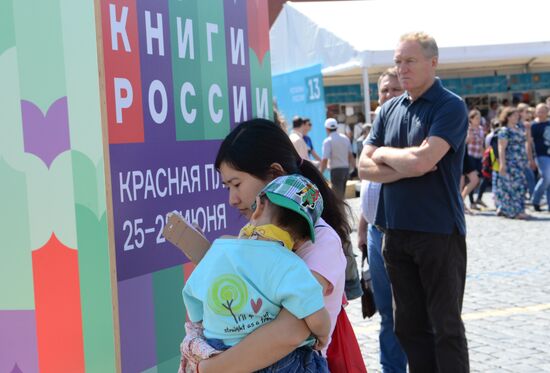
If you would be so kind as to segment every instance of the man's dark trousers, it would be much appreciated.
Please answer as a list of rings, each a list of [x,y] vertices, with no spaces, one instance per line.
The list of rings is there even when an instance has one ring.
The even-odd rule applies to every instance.
[[[384,236],[383,253],[391,283],[395,304],[395,332],[408,357],[410,373],[440,373],[469,372],[468,347],[461,315],[467,261],[465,237],[457,232],[450,234],[443,234],[389,229]]]
[[[345,198],[346,184],[348,180],[349,176],[349,168],[335,168],[330,170],[330,174],[331,182],[334,191],[339,197],[343,199]]]

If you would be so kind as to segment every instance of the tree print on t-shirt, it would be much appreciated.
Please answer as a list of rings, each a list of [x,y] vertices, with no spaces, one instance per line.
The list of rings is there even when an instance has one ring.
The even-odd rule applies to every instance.
[[[244,281],[239,277],[233,274],[225,274],[217,277],[212,283],[208,292],[208,305],[217,315],[227,316],[231,315],[237,324],[239,323],[236,315],[248,302],[248,290]]]

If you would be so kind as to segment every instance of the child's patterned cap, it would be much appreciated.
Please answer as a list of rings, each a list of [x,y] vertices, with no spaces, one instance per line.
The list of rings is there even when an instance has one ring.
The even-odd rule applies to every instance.
[[[321,216],[323,209],[323,199],[318,189],[309,179],[297,174],[287,175],[276,178],[263,188],[260,194],[265,194],[272,203],[296,212],[305,218],[308,223],[310,230],[311,241],[315,242],[314,227],[317,221]]]

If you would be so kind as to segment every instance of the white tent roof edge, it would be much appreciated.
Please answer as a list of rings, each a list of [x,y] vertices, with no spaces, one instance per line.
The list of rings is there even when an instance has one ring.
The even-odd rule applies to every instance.
[[[390,28],[389,19],[379,20],[375,15],[366,13],[378,11],[389,4],[391,0],[371,0],[367,1],[354,1],[295,3],[287,2],[270,30],[272,65],[273,74],[283,73],[320,62],[324,76],[332,76],[359,71],[365,68],[377,72],[393,65],[393,49],[397,43],[399,31],[385,38],[380,35],[385,32],[382,27],[386,22]],[[478,66],[486,61],[488,65],[511,65],[536,64],[550,67],[550,29],[547,22],[540,24],[529,22],[528,32],[522,27],[503,24],[505,14],[511,17],[510,8],[501,5],[493,9],[491,27],[479,27],[479,38],[471,30],[471,22],[477,22],[478,15],[472,14],[472,20],[464,19],[464,29],[448,30],[462,24],[462,20],[454,20],[455,14],[429,18],[419,14],[426,11],[413,6],[406,10],[411,12],[410,17],[414,19],[417,11],[422,20],[421,24],[435,36],[440,46],[440,69]],[[539,18],[547,20],[550,13],[550,1],[536,0],[522,0],[522,6],[535,10],[533,14],[542,13]],[[363,12],[360,16],[353,14],[349,16],[356,24],[346,23],[346,19],[341,20],[342,14],[350,13]],[[466,7],[471,0],[464,0],[464,4],[454,3],[456,7]],[[359,49],[366,45],[376,46],[377,49]],[[497,0],[483,0],[488,7]],[[467,14],[463,9],[461,14],[457,9],[456,16]],[[365,24],[358,24],[358,20],[365,18]],[[407,27],[416,24],[409,21]]]
[[[316,24],[305,15],[292,6],[292,1],[284,4],[283,9],[272,26],[270,32],[270,50],[276,50],[275,54],[271,53],[272,74],[277,75],[291,71],[301,67],[313,65],[319,63],[323,66],[330,66],[337,65],[339,61],[344,60],[349,61],[357,58],[358,53],[349,43]]]

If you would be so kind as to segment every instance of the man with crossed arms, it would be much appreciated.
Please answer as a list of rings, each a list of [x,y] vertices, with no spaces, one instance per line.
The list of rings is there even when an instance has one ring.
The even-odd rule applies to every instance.
[[[377,116],[360,159],[359,170],[360,178],[383,183],[375,223],[384,233],[383,255],[390,279],[395,303],[395,332],[407,356],[411,373],[452,372],[469,372],[468,348],[461,314],[466,272],[466,252],[464,211],[459,188],[468,122],[466,106],[461,98],[444,88],[435,73],[438,62],[438,49],[434,38],[423,33],[411,33],[402,36],[394,54],[399,80],[406,93],[384,105]]]

